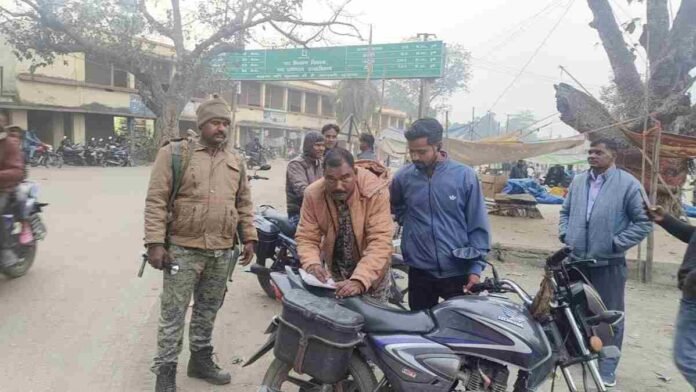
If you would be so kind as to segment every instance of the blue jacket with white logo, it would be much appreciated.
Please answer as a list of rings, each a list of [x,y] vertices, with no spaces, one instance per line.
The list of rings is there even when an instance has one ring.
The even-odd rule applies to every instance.
[[[477,176],[472,168],[448,159],[437,163],[432,177],[428,177],[426,173],[409,164],[399,170],[394,177],[390,187],[392,211],[403,228],[403,233],[401,246],[405,262],[410,266],[427,272],[438,279],[464,275],[471,273],[480,274],[486,264],[476,260],[471,261],[454,257],[453,249],[471,247],[485,255],[490,249],[490,229],[485,201]]]

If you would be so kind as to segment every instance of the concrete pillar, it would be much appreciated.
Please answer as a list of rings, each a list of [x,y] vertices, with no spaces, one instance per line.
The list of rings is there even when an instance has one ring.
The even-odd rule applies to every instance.
[[[301,94],[301,113],[306,113],[306,92],[303,91]]]
[[[10,115],[9,124],[19,125],[23,129],[28,129],[28,114],[27,110],[11,110]]]
[[[61,112],[53,112],[51,116],[51,126],[52,144],[55,146],[59,145],[65,135],[64,122],[64,114]]]
[[[72,113],[72,124],[74,143],[86,143],[86,134],[85,115],[78,113]]]
[[[260,100],[261,108],[266,108],[265,97],[265,93],[266,85],[265,83],[261,83],[260,86]]]

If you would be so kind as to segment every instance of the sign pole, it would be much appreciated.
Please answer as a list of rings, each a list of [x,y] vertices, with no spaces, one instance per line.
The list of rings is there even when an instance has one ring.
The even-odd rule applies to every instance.
[[[426,78],[422,78],[420,82],[419,107],[418,113],[418,117],[421,118],[427,116],[429,109],[428,111],[431,83],[432,83],[431,79]],[[436,35],[431,33],[418,33],[417,37],[422,39],[423,42],[427,42],[430,37],[436,37]]]

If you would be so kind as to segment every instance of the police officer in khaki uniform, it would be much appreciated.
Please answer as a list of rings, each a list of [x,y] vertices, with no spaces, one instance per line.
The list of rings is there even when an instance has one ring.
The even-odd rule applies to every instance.
[[[253,205],[242,158],[227,146],[227,134],[231,119],[230,108],[224,100],[216,96],[201,104],[197,112],[197,123],[200,130],[200,139],[173,142],[160,149],[152,170],[145,207],[145,242],[147,246],[149,263],[156,269],[165,269],[174,262],[180,267],[177,274],[164,273],[158,336],[158,350],[151,370],[157,375],[156,391],[167,392],[176,390],[176,373],[177,359],[182,347],[185,316],[192,295],[194,300],[190,325],[189,341],[191,353],[187,374],[218,385],[230,383],[231,375],[221,370],[213,361],[211,340],[214,322],[226,291],[226,282],[237,234],[244,245],[242,265],[247,265],[252,259],[257,236],[253,223]],[[172,203],[170,198],[177,170],[180,171],[180,184]],[[179,165],[173,163],[173,154],[177,154]],[[173,149],[178,142],[179,148]]]

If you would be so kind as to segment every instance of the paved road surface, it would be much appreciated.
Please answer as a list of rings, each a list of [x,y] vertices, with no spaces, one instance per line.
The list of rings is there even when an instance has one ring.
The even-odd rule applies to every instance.
[[[45,217],[49,231],[46,241],[40,244],[36,265],[27,276],[14,280],[0,279],[0,391],[147,391],[153,389],[154,377],[148,370],[155,343],[160,275],[150,268],[143,279],[136,278],[142,234],[142,211],[149,168],[65,168],[61,170],[32,170],[32,178],[42,183],[42,200],[52,203],[46,210]],[[265,338],[261,333],[280,306],[262,294],[253,276],[239,268],[217,321],[214,340],[219,362],[233,373],[233,384],[221,387],[213,387],[185,376],[188,351],[181,354],[179,383],[181,391],[255,391],[269,361],[270,356],[246,370],[235,363],[249,356]],[[669,350],[678,294],[674,291],[632,285],[629,291],[629,327],[625,360],[620,380],[625,391],[663,390],[668,391],[686,391],[687,387],[671,364]],[[282,166],[276,165],[269,175],[274,181],[253,183],[256,204],[270,203],[278,205],[284,202]],[[532,290],[537,284],[539,271],[512,264],[504,268]],[[659,381],[653,371],[661,372],[673,378],[669,385]]]

